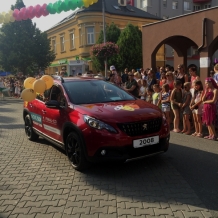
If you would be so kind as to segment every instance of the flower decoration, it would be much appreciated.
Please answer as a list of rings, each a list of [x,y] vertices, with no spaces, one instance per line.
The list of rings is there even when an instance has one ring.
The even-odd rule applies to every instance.
[[[105,42],[107,43],[97,44],[93,45],[90,51],[92,56],[97,56],[95,57],[103,58],[110,57],[119,53],[119,48],[117,44],[110,42]]]

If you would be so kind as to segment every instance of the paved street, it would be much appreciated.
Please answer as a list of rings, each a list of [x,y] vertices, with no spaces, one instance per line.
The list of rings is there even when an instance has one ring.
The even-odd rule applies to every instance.
[[[28,141],[25,136],[22,115],[22,101],[18,99],[9,99],[4,101],[0,100],[0,218],[69,218],[124,218],[137,217],[141,218],[156,217],[164,218],[173,217],[187,217],[191,218],[212,217],[218,217],[218,142],[215,142],[174,133],[171,134],[171,145],[169,151],[165,154],[130,163],[117,165],[105,164],[97,164],[83,173],[75,171],[70,165],[64,152],[41,138],[37,143]]]

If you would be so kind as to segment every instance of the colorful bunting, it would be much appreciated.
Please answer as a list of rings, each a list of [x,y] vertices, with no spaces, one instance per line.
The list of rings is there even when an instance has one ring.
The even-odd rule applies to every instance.
[[[86,7],[86,8],[93,4],[98,2],[98,0],[59,0],[54,3],[44,4],[41,7],[40,5],[25,7],[21,8],[20,10],[16,9],[13,11],[11,10],[7,12],[4,12],[0,13],[0,24],[5,23],[30,19],[32,19],[36,17],[39,18],[42,16],[46,16],[50,14],[53,14],[60,13],[63,11],[67,12],[67,11],[71,10],[75,10],[77,8]]]

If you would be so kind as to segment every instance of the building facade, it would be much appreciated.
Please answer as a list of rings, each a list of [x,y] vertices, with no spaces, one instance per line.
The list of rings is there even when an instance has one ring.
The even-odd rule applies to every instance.
[[[131,0],[130,4],[156,16],[160,17],[163,19],[167,19],[185,14],[191,13],[197,11],[207,9],[213,7],[218,6],[218,0]],[[188,60],[188,65],[192,65],[193,64],[199,67],[199,56],[196,47],[190,47],[187,52]],[[173,66],[174,58],[174,52],[173,48],[168,45],[165,45],[165,64],[167,64]],[[214,53],[214,58],[218,56],[218,52]]]
[[[218,5],[218,0],[154,0],[135,0],[130,2],[130,4],[134,5],[134,6],[146,11],[147,12],[162,18],[165,19],[181,15],[192,12],[209,8],[213,7]]]
[[[69,16],[64,19],[53,27],[46,31],[51,42],[52,49],[56,52],[56,59],[50,66],[45,73],[51,74],[55,74],[57,72],[59,72],[62,67],[66,67],[68,74],[73,76],[79,73],[84,73],[88,68],[92,70],[92,64],[90,56],[90,49],[96,42],[103,27],[102,8],[102,1],[98,1],[97,3],[92,5],[88,8],[83,8],[77,10]],[[120,0],[111,0],[109,1],[105,1],[105,20],[107,25],[113,23],[118,26],[122,30],[129,23],[139,27],[141,29],[143,25],[147,24],[161,20],[161,19],[157,17],[135,7],[130,5],[125,5],[126,1],[121,2],[122,6],[117,2]],[[156,61],[163,62],[164,60],[164,47],[162,47],[157,55],[159,59]]]
[[[213,57],[214,53],[218,50],[218,22],[217,18],[218,12],[218,6],[212,8],[206,9],[176,17],[143,26],[142,32],[143,36],[143,65],[146,66],[151,65],[149,66],[156,67],[155,55],[158,50],[163,44],[167,44],[171,46],[174,50],[174,63],[173,65],[176,70],[179,63],[183,63],[187,71],[189,66],[187,52],[190,47],[196,47],[198,52],[199,74],[203,82],[209,75],[210,70],[213,70],[214,65],[214,61]],[[150,33],[153,37],[151,38],[145,37]],[[156,32],[161,32],[162,34],[157,35]]]

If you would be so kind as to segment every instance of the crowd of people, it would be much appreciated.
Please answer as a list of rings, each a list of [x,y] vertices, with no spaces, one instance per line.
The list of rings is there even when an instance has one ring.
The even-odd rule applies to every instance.
[[[123,74],[119,75],[116,70],[115,66],[111,66],[110,74],[107,80],[121,87],[128,92],[136,97],[160,107],[166,118],[169,125],[172,123],[173,127],[172,131],[176,133],[181,133],[207,139],[213,140],[217,140],[216,131],[218,127],[218,63],[214,67],[214,71],[209,74],[205,81],[201,81],[201,79],[197,74],[197,68],[193,66],[186,70],[184,65],[180,64],[175,71],[172,67],[159,67],[155,70],[149,68],[145,70],[141,69],[136,72],[133,68],[130,72],[126,67]],[[207,136],[203,135],[202,127],[205,123],[209,132]],[[195,130],[192,134],[192,123]],[[182,130],[180,127],[182,122]]]
[[[149,68],[145,70],[141,69],[136,71],[133,68],[130,72],[126,67],[123,74],[120,76],[115,67],[111,65],[109,74],[107,78],[104,78],[100,72],[92,77],[100,78],[119,86],[134,96],[157,106],[161,109],[165,116],[168,123],[173,125],[172,131],[176,133],[181,133],[198,137],[203,137],[212,140],[216,140],[217,136],[216,133],[216,129],[218,129],[218,63],[214,67],[214,71],[211,71],[205,81],[201,81],[201,79],[197,74],[197,67],[191,67],[186,71],[185,67],[180,63],[175,71],[172,67],[158,67],[154,70]],[[11,77],[0,78],[1,88],[0,93],[5,87],[9,92],[11,97],[20,98],[21,93],[24,88],[23,84],[25,79],[29,76],[15,76],[11,78]],[[203,134],[202,127],[204,124],[207,126],[209,135],[205,136]],[[88,72],[86,76],[93,75],[93,72]],[[195,130],[192,134],[192,126],[193,126]],[[40,77],[40,75],[36,75],[36,78]],[[63,76],[60,72],[58,75]],[[182,122],[182,130],[180,127]]]

